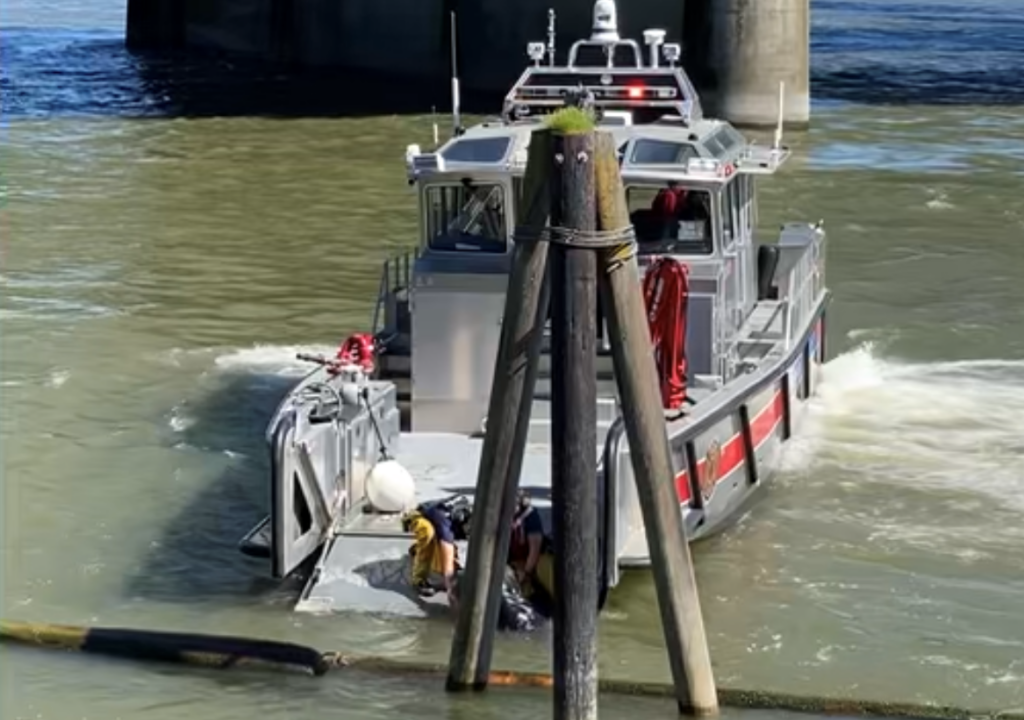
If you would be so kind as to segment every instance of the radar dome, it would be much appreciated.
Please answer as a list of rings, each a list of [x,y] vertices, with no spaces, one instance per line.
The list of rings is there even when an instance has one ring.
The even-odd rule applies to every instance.
[[[388,513],[398,513],[411,509],[415,504],[415,482],[410,473],[398,462],[394,460],[385,460],[376,464],[371,470],[366,481],[366,494],[372,508],[379,512]]]

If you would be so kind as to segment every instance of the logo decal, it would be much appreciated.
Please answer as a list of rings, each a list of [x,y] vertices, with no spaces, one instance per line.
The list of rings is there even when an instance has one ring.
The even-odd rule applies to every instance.
[[[721,447],[717,439],[713,439],[705,453],[703,472],[700,473],[700,487],[702,496],[705,501],[709,500],[714,493],[719,478],[721,455]]]

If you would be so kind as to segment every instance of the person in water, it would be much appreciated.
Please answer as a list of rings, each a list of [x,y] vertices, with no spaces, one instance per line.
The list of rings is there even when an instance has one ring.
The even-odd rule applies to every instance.
[[[510,540],[508,562],[514,573],[523,596],[540,614],[550,618],[553,612],[554,581],[553,544],[545,532],[541,518],[526,493],[520,490],[512,526],[512,534]]]
[[[473,508],[465,496],[457,496],[446,500],[425,503],[403,516],[403,530],[413,533],[414,543],[410,549],[412,560],[412,584],[420,597],[431,597],[439,589],[432,579],[438,575],[451,607],[457,610],[457,600],[455,586],[459,564],[456,542],[468,540]]]

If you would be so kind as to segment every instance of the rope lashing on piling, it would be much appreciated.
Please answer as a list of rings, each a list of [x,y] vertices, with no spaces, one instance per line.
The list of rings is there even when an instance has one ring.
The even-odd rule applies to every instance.
[[[349,669],[369,673],[444,678],[448,672],[448,665],[371,656],[357,656],[334,652],[323,652],[296,644],[238,637],[115,628],[100,628],[0,620],[0,642],[128,659],[177,663],[215,669],[242,668],[287,671],[302,670],[319,677],[331,670]],[[983,711],[947,706],[809,696],[781,693],[719,688],[720,705],[737,708],[778,710],[854,717],[913,718],[924,720],[1024,720],[1024,711]],[[636,682],[603,678],[599,680],[600,692],[623,695],[673,698],[676,692],[670,683]],[[549,674],[511,671],[494,671],[488,674],[486,684],[490,686],[528,688],[553,688],[554,680]]]
[[[633,225],[611,230],[586,231],[556,226],[546,226],[541,228],[521,226],[516,229],[514,237],[517,242],[533,242],[546,241],[554,244],[577,248],[592,249],[602,249],[617,248],[621,246],[635,247],[635,233]]]

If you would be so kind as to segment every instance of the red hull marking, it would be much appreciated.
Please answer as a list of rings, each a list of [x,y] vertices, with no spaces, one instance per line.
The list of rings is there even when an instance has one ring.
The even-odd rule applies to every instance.
[[[776,390],[767,404],[750,422],[751,434],[755,451],[773,433],[782,420],[784,409],[784,404],[781,390]],[[735,434],[722,444],[718,482],[724,479],[745,462],[742,432]],[[675,478],[676,491],[681,503],[688,503],[691,498],[691,486],[687,470],[683,470]],[[706,459],[699,459],[698,464],[698,473],[702,475],[706,463]]]

